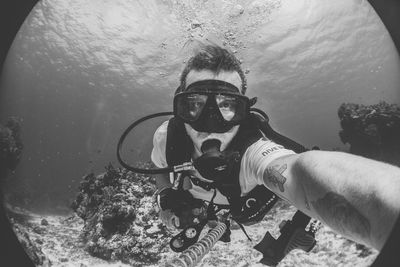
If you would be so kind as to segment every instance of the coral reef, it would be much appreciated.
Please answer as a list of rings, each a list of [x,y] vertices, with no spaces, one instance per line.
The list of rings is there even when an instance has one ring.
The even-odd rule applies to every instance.
[[[22,154],[23,145],[20,136],[21,130],[20,121],[15,117],[10,117],[4,125],[0,125],[0,179],[4,179],[8,171],[14,171],[19,162]]]
[[[387,162],[398,165],[400,164],[400,107],[395,104],[389,104],[383,101],[378,104],[372,105],[365,105],[350,103],[343,103],[338,110],[338,114],[342,129],[339,133],[342,143],[350,143],[350,153],[359,155]]]
[[[153,204],[152,195],[155,190],[155,183],[150,177],[132,173],[124,169],[115,169],[112,165],[108,165],[104,174],[96,176],[92,173],[83,177],[76,200],[72,204],[72,209],[85,221],[81,236],[86,244],[86,250],[93,256],[112,261],[118,260],[136,266],[159,262],[161,252],[168,249],[167,239],[168,235],[165,228],[157,218],[158,213]]]

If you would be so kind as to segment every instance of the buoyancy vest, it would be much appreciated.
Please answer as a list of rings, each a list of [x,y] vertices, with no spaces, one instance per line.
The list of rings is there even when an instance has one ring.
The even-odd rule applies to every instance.
[[[239,223],[254,222],[260,221],[273,206],[279,197],[262,185],[257,186],[245,196],[241,198],[241,189],[239,181],[240,165],[243,154],[249,146],[261,138],[265,137],[286,148],[299,153],[307,151],[304,147],[290,139],[274,131],[268,123],[268,116],[262,111],[252,107],[250,116],[241,125],[237,134],[228,147],[235,155],[236,162],[230,170],[232,174],[225,179],[219,179],[212,184],[197,181],[191,177],[192,182],[201,186],[207,190],[214,189],[214,196],[217,188],[228,199],[231,218]],[[319,223],[315,221],[300,211],[297,211],[291,220],[282,222],[279,227],[281,234],[276,240],[268,231],[262,240],[254,248],[264,255],[260,262],[267,265],[277,265],[287,253],[296,248],[309,252],[315,245],[315,236]],[[155,117],[173,115],[172,112],[161,112],[144,117],[136,121],[128,127],[120,137],[117,147],[117,157],[122,166],[134,172],[149,174],[155,174],[172,172],[182,178],[186,166],[191,166],[182,163],[190,162],[194,147],[190,138],[187,134],[183,123],[177,119],[173,118],[169,121],[167,132],[166,153],[166,159],[168,167],[152,170],[134,167],[124,162],[120,154],[123,143],[128,133],[141,122]],[[186,181],[185,177],[174,182],[180,181],[177,190],[184,190],[181,181]],[[229,225],[227,232],[223,235],[225,242],[229,240]],[[170,244],[186,232],[184,231],[172,238]],[[213,205],[208,205],[207,212],[207,219],[209,211],[213,212]],[[180,191],[184,194],[189,192]],[[188,204],[192,206],[193,202]]]
[[[258,185],[245,196],[241,197],[241,189],[239,181],[240,165],[242,157],[247,148],[261,138],[267,138],[289,149],[293,149],[296,152],[302,152],[306,150],[304,147],[277,133],[270,127],[267,120],[255,113],[251,113],[246,120],[242,122],[236,135],[227,148],[227,150],[238,151],[240,155],[239,159],[235,162],[231,174],[219,183],[213,183],[210,187],[210,183],[203,182],[193,177],[191,179],[193,183],[207,190],[214,187],[220,191],[227,199],[229,203],[229,207],[235,220],[241,223],[246,223],[261,220],[277,201],[278,197],[263,185]],[[166,159],[169,166],[175,166],[190,161],[194,148],[193,143],[186,132],[183,122],[175,118],[171,118],[168,123],[166,149]]]
[[[232,217],[239,225],[261,221],[267,213],[274,205],[279,198],[263,185],[258,185],[245,196],[241,197],[241,190],[239,182],[240,165],[243,154],[249,146],[261,138],[265,137],[286,148],[299,153],[307,151],[306,148],[290,139],[274,131],[269,124],[267,115],[261,111],[257,110],[258,113],[251,113],[247,119],[241,125],[237,134],[231,142],[227,149],[231,149],[240,153],[239,159],[234,165],[231,175],[220,183],[213,185],[227,198],[229,203],[229,207]],[[264,255],[260,262],[266,265],[275,266],[293,249],[301,249],[308,252],[316,245],[315,234],[318,228],[318,221],[312,221],[310,217],[298,210],[294,215],[292,220],[282,222],[282,227],[280,226],[280,236],[276,239],[267,231],[263,239],[254,248]],[[190,161],[194,147],[190,138],[187,134],[183,123],[173,117],[169,122],[167,132],[166,157],[169,166],[175,166]],[[202,187],[208,190],[209,185],[207,184]],[[192,178],[192,182],[197,181]],[[308,230],[306,230],[308,225],[310,225]],[[197,184],[201,186],[201,182]]]

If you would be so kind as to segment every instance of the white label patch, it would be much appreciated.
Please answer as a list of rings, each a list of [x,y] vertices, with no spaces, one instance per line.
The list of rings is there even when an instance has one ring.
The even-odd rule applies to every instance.
[[[266,156],[275,151],[281,150],[282,149],[286,149],[283,146],[279,145],[275,146],[274,147],[265,149],[261,154],[263,155],[261,156]]]

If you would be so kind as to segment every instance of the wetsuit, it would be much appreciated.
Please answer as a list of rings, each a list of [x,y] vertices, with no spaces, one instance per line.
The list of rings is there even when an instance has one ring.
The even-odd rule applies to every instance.
[[[248,147],[243,155],[240,165],[239,180],[242,196],[245,195],[252,190],[255,186],[263,184],[263,175],[267,167],[271,162],[280,157],[283,156],[295,154],[292,150],[289,150],[278,144],[265,138],[261,138]],[[155,132],[153,139],[153,149],[151,154],[151,158],[153,162],[157,167],[162,168],[167,166],[167,163],[165,154],[167,134],[168,125],[168,121],[166,121]],[[213,193],[202,188],[192,183],[189,191],[195,198],[210,201],[212,197]],[[228,204],[227,198],[218,191],[214,201],[215,204],[226,205]],[[200,153],[194,149],[192,158],[200,157]],[[198,173],[196,178],[204,179]]]

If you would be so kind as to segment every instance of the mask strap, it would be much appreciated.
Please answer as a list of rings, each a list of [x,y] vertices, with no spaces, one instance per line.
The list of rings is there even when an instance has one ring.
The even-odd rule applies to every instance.
[[[249,107],[251,107],[256,104],[257,100],[257,97],[252,97],[254,98],[249,99]]]
[[[181,86],[182,85],[178,86],[174,93],[174,96],[183,91],[181,87]]]

